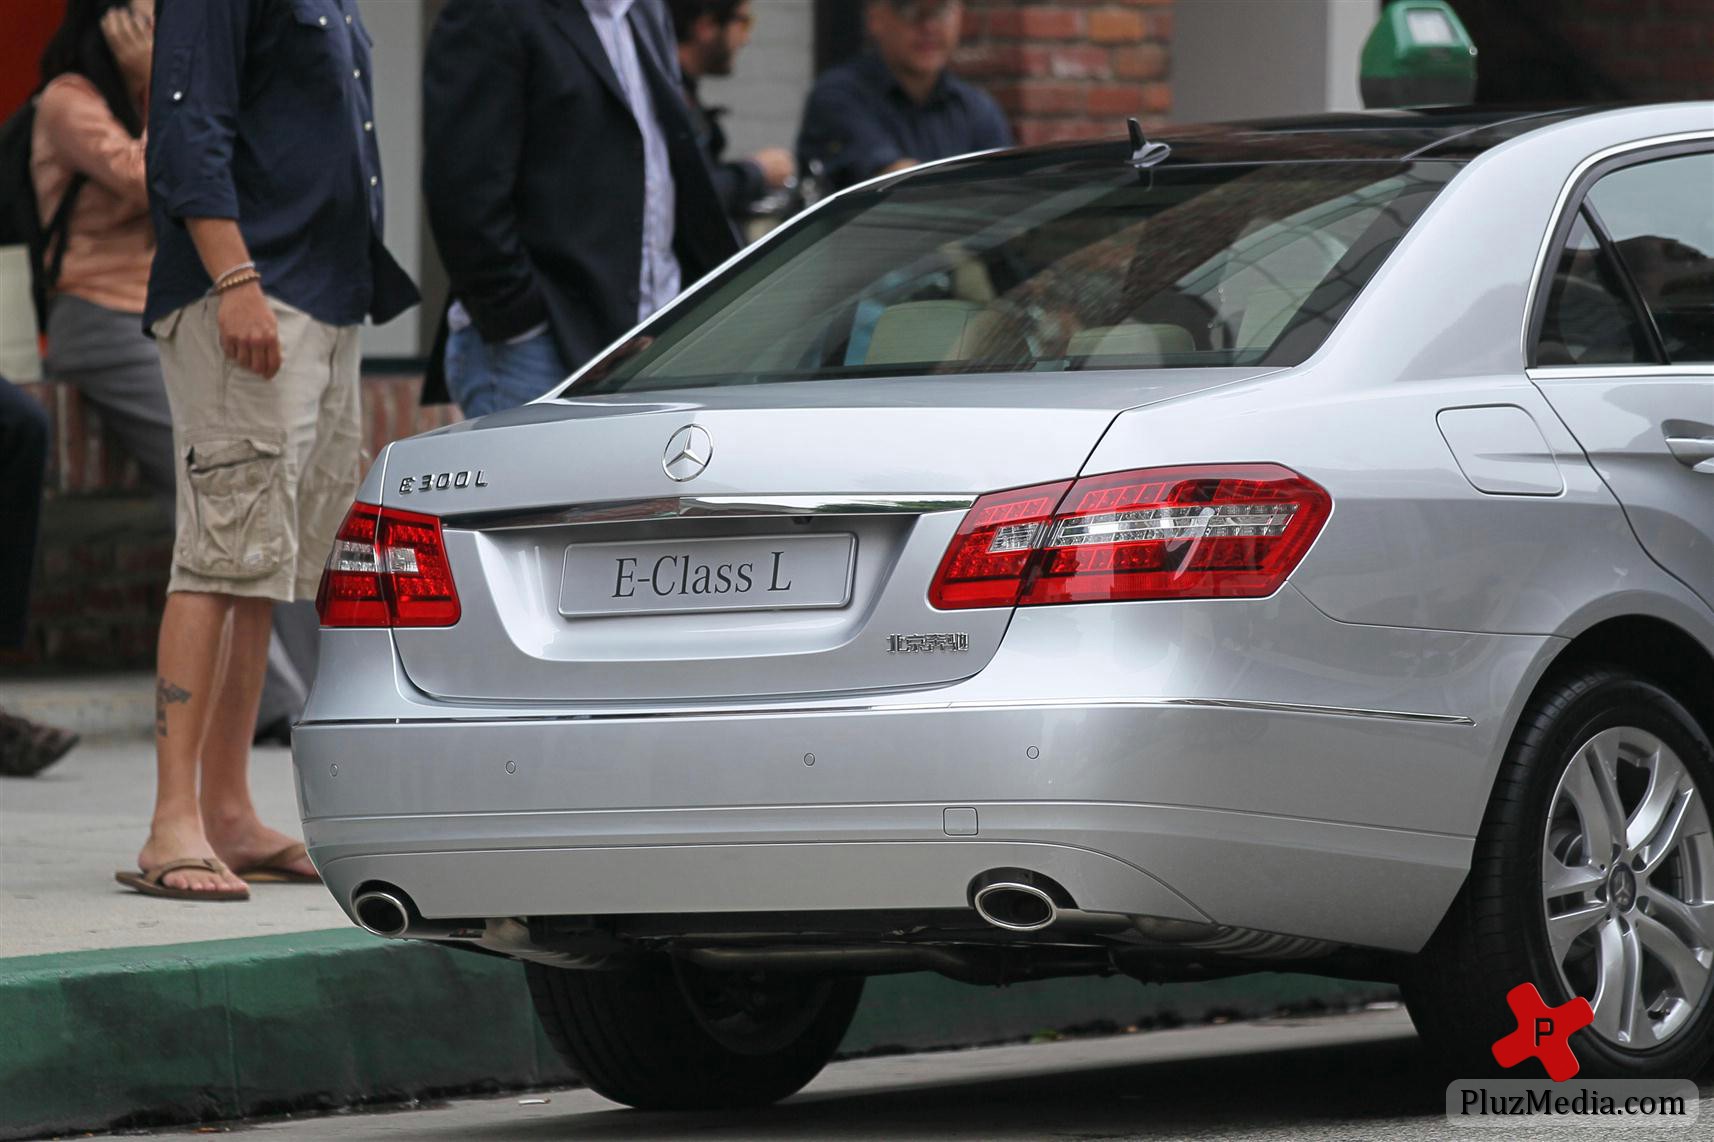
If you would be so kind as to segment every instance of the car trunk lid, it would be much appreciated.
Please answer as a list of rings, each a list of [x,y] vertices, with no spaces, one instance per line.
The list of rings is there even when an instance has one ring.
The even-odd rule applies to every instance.
[[[841,695],[932,686],[974,675],[991,659],[1009,621],[1010,607],[943,613],[927,602],[930,583],[969,502],[988,491],[1072,478],[1119,411],[1259,375],[1266,370],[1205,369],[1071,376],[827,382],[676,391],[666,400],[639,394],[537,404],[394,445],[386,463],[387,505],[441,516],[463,616],[452,628],[398,630],[395,637],[408,678],[429,695],[450,700],[658,704]]]

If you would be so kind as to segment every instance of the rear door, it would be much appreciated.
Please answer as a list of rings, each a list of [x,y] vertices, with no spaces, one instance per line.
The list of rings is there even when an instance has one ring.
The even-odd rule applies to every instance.
[[[1598,472],[1619,499],[1638,538],[1652,558],[1714,606],[1714,141],[1634,154],[1595,168],[1574,215],[1568,217],[1538,305],[1533,379],[1580,442]]]

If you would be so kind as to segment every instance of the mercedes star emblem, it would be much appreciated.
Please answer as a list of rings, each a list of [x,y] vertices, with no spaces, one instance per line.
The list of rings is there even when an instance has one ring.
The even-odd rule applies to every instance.
[[[686,482],[701,474],[708,467],[714,450],[709,432],[697,425],[689,425],[677,431],[669,440],[663,459],[663,467],[668,477],[677,482]]]

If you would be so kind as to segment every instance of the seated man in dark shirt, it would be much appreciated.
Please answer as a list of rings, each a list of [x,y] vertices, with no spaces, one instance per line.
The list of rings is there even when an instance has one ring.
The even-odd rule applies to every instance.
[[[959,154],[1013,145],[1012,133],[1000,109],[989,95],[949,74],[948,63],[958,43],[963,12],[960,0],[866,0],[871,48],[853,60],[824,73],[809,96],[800,133],[798,153],[804,165],[818,161],[833,189],[841,189],[876,175]]]

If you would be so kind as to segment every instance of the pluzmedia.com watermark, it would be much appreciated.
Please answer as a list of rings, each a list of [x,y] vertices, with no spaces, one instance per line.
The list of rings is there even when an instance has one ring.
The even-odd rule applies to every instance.
[[[1558,1082],[1522,1079],[1454,1081],[1446,1089],[1446,1116],[1450,1124],[1471,1127],[1497,1127],[1513,1131],[1534,1126],[1588,1126],[1604,1130],[1643,1128],[1660,1130],[1695,1126],[1699,1113],[1699,1091],[1694,1082],[1682,1080],[1598,1080]]]

